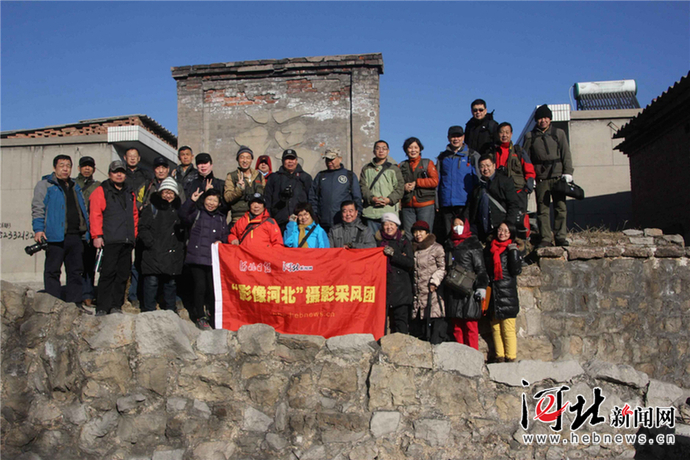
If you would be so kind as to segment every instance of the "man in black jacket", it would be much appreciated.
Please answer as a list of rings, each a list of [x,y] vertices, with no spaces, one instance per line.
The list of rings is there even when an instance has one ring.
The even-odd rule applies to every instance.
[[[483,99],[477,99],[471,103],[472,118],[467,123],[465,129],[465,141],[470,149],[477,151],[481,154],[488,153],[493,147],[498,140],[498,124],[493,118],[493,111],[488,114],[486,103]]]
[[[126,180],[130,189],[136,192],[143,185],[149,182],[153,179],[153,175],[151,171],[139,165],[141,158],[138,149],[134,148],[130,148],[125,152],[126,172]]]
[[[309,194],[312,184],[312,177],[306,172],[302,168],[298,161],[297,153],[292,149],[286,149],[282,155],[282,165],[278,171],[270,175],[265,190],[264,195],[266,207],[281,229],[284,232],[289,219],[298,203],[308,202]]]
[[[496,174],[496,166],[492,154],[483,154],[479,160],[480,180],[478,185],[473,192],[470,208],[470,222],[472,233],[477,235],[481,241],[485,241],[494,229],[504,222],[515,226],[520,206],[520,202],[515,189],[513,181],[504,174]]]

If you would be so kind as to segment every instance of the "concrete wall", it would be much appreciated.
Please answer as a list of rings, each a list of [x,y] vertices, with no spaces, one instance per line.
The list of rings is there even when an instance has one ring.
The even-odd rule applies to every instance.
[[[615,110],[572,111],[569,127],[570,144],[575,171],[573,180],[585,190],[586,199],[581,201],[568,200],[568,228],[606,227],[613,230],[626,228],[632,226],[632,216],[630,192],[630,173],[628,161],[624,154],[614,149],[621,141],[612,139],[613,134],[639,112],[639,109]]]
[[[364,163],[371,157],[371,149],[379,134],[379,74],[382,70],[382,63],[359,67],[363,62],[352,56],[332,56],[321,58],[302,58],[277,61],[252,61],[263,65],[251,67],[250,62],[174,68],[173,75],[178,81],[178,115],[179,145],[190,145],[195,153],[209,152],[214,160],[214,174],[221,178],[237,167],[236,153],[240,145],[248,145],[258,155],[267,154],[272,157],[274,171],[279,168],[281,152],[289,147],[297,151],[303,168],[312,175],[325,168],[321,156],[328,147],[340,148],[344,155],[344,165],[359,172]],[[294,66],[277,73],[279,66]]]
[[[45,175],[53,172],[52,162],[54,157],[61,154],[69,155],[73,162],[72,177],[76,177],[79,173],[77,165],[81,156],[92,156],[96,163],[95,179],[100,180],[107,179],[107,168],[115,154],[113,147],[107,143],[107,135],[96,135],[79,137],[36,139],[3,139],[1,149],[1,233],[2,247],[0,251],[2,277],[7,280],[40,281],[42,286],[44,260],[44,251],[28,257],[23,248],[34,243],[31,221],[31,202],[35,185]]]

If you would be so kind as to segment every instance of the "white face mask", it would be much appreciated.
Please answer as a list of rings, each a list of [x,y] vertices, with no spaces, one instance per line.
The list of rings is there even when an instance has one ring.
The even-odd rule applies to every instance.
[[[454,230],[456,234],[460,235],[462,234],[464,229],[464,225],[458,225],[454,227]]]

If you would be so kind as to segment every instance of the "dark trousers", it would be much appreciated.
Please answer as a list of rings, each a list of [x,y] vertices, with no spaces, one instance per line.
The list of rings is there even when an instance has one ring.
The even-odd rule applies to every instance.
[[[212,267],[203,265],[191,264],[189,266],[194,286],[194,291],[193,310],[189,311],[190,319],[195,322],[200,319],[205,317],[209,317],[209,323],[213,326],[214,322],[215,302]]]
[[[175,310],[176,300],[176,286],[175,277],[171,275],[159,274],[154,275],[143,275],[143,298],[144,298],[142,311],[154,311],[156,308],[156,299],[160,285],[163,292],[163,301],[160,307],[167,310]]]
[[[103,253],[101,263],[101,272],[98,287],[98,296],[97,311],[104,311],[108,313],[114,308],[121,308],[124,299],[127,281],[130,274],[132,262],[132,245],[124,243],[108,243],[103,248]]]
[[[428,341],[432,344],[438,344],[447,340],[447,332],[448,326],[445,318],[437,318],[425,319],[413,318],[410,323],[410,333],[421,340]]]
[[[94,280],[95,276],[95,265],[96,251],[91,242],[89,242],[82,240],[83,246],[83,254],[82,258],[83,264],[83,270],[82,279],[83,285],[82,300],[93,299],[95,298]]]
[[[69,302],[80,303],[82,300],[82,291],[83,287],[82,280],[83,265],[82,258],[83,249],[81,236],[77,234],[67,234],[63,242],[55,243],[49,243],[46,252],[44,271],[44,288],[47,293],[57,298],[61,298],[61,285],[60,280],[62,263],[64,263],[65,267],[67,285],[65,301]]]
[[[388,308],[389,323],[390,333],[396,333],[396,332],[408,334],[409,332],[409,327],[408,325],[411,308],[411,305],[403,305],[394,307],[390,306]]]
[[[552,178],[547,180],[539,181],[536,185],[537,211],[537,220],[541,239],[547,241],[551,242],[553,235],[551,227],[551,218],[550,205],[553,200],[554,216],[554,223],[555,239],[557,243],[566,240],[567,234],[566,220],[567,216],[566,197],[563,193],[553,192],[552,189],[555,184],[561,178]]]

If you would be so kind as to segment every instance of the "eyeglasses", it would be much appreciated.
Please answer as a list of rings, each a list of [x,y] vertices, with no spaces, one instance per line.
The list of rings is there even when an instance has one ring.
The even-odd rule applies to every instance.
[[[483,112],[487,109],[479,108],[473,108],[472,111],[474,113],[478,113]]]
[[[375,148],[375,151],[388,151],[389,149],[385,147],[379,147]]]

